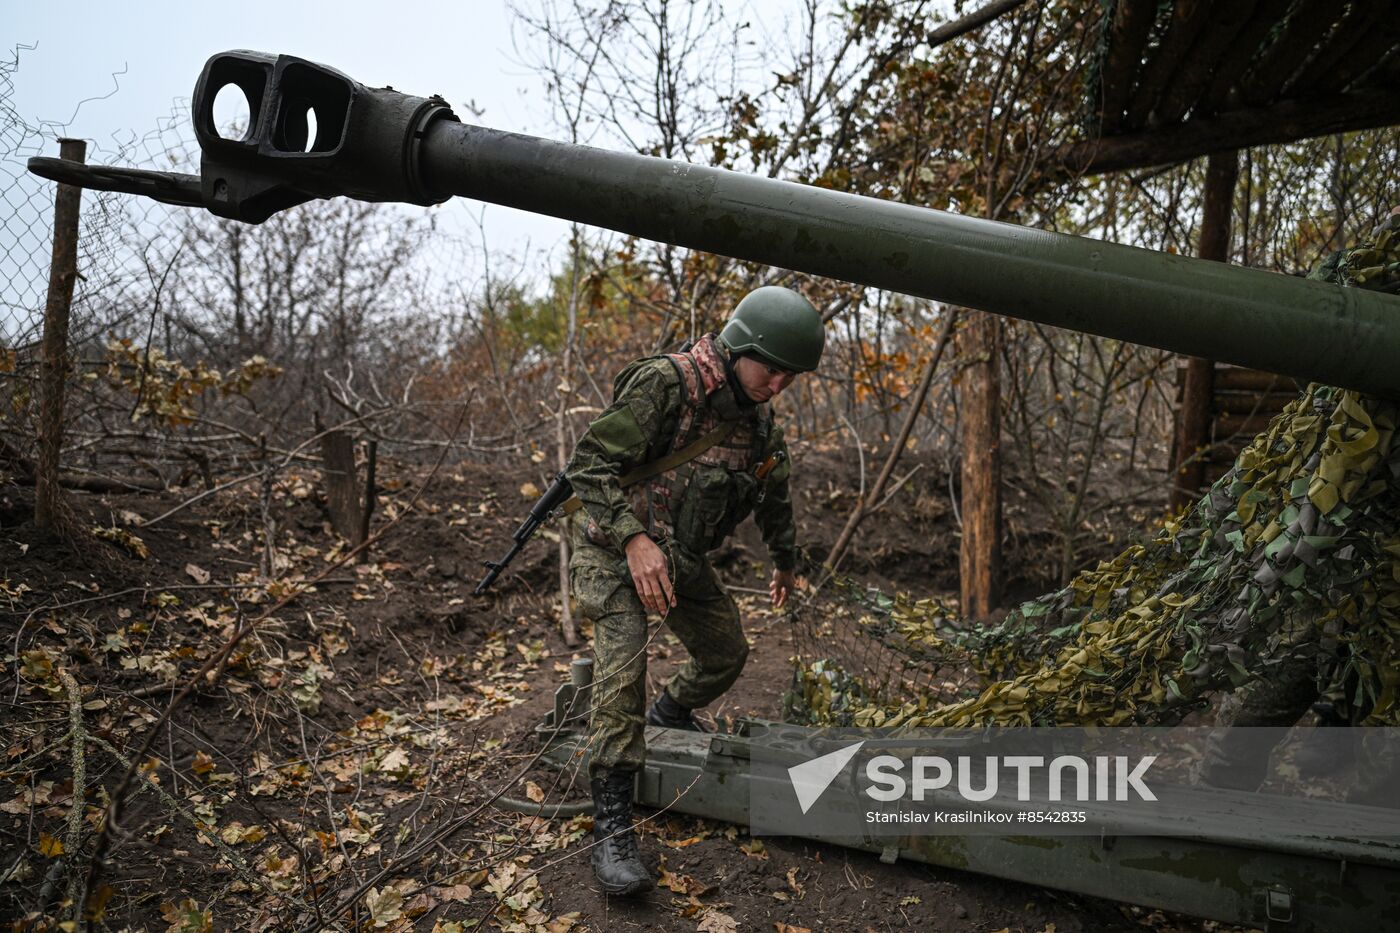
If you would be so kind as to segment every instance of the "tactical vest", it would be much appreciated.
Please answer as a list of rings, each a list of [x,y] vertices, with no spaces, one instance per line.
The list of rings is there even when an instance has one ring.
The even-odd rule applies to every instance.
[[[693,459],[626,490],[634,514],[656,540],[668,538],[697,557],[719,546],[753,509],[761,483],[754,474],[767,448],[772,427],[771,412],[766,403],[740,408],[736,425],[727,437]],[[718,427],[722,419],[712,402],[716,392],[729,392],[725,363],[713,334],[702,336],[688,352],[665,354],[680,378],[682,406],[671,443],[655,459],[684,448]],[[606,539],[591,521],[587,536],[596,543],[607,544]]]

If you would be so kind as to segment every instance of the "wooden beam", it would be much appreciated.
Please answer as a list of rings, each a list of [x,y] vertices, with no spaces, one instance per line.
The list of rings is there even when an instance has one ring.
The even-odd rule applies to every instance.
[[[1394,18],[1393,5],[1382,0],[1373,0],[1368,3],[1352,3],[1329,37],[1316,50],[1311,59],[1288,83],[1280,96],[1295,97],[1312,97],[1344,61],[1364,67],[1374,64],[1391,46],[1366,42],[1367,38],[1384,34],[1384,25]],[[1369,61],[1357,61],[1356,57],[1364,44],[1370,55]]]
[[[1171,18],[1161,43],[1150,53],[1147,62],[1141,70],[1137,88],[1128,106],[1124,124],[1125,128],[1136,129],[1146,125],[1160,96],[1174,80],[1177,72],[1193,48],[1202,29],[1215,11],[1215,4],[1204,0],[1176,0],[1172,7]]]
[[[1155,18],[1156,0],[1119,0],[1114,10],[1108,46],[1100,76],[1099,135],[1113,135],[1122,129],[1124,112],[1133,87],[1133,83],[1142,59],[1143,50]]]
[[[1266,429],[1277,413],[1262,410],[1253,414],[1224,414],[1214,421],[1214,442],[1222,442],[1229,438],[1234,438],[1246,442]]]
[[[1396,50],[1400,48],[1400,2],[1392,2],[1388,11],[1356,47],[1353,54],[1339,61],[1331,72],[1320,77],[1319,84],[1312,92],[1331,92],[1344,90],[1374,66],[1388,58],[1396,59]],[[1378,87],[1394,86],[1382,81],[1367,81]]]
[[[1236,392],[1222,392],[1217,380],[1215,387],[1213,410],[1218,415],[1248,415],[1254,413],[1275,414],[1281,411],[1285,406],[1298,398],[1297,391],[1262,393]],[[1221,374],[1217,369],[1215,376]]]
[[[1293,141],[1324,135],[1400,124],[1400,94],[1379,89],[1357,90],[1298,101],[1284,101],[1272,106],[1239,110],[1187,121],[1174,126],[1070,144],[1060,148],[1049,157],[1074,173],[1093,174],[1177,163],[1219,150]]]
[[[1249,23],[1258,5],[1257,0],[1228,0],[1212,11],[1212,20],[1209,26],[1198,33],[1196,42],[1153,108],[1151,121],[1159,126],[1178,123],[1202,96],[1225,56],[1234,46],[1235,41]]]
[[[1217,390],[1231,390],[1249,392],[1262,392],[1285,391],[1296,396],[1300,388],[1296,380],[1289,376],[1250,369],[1233,367],[1218,369],[1214,376]]]
[[[1303,0],[1290,12],[1280,35],[1263,53],[1240,84],[1240,104],[1258,106],[1277,99],[1288,80],[1300,67],[1323,36],[1327,35],[1345,7],[1334,0]]]
[[[1260,0],[1253,15],[1237,36],[1230,53],[1222,57],[1204,92],[1193,110],[1197,117],[1214,114],[1227,105],[1229,94],[1257,56],[1266,38],[1284,16],[1294,0]]]

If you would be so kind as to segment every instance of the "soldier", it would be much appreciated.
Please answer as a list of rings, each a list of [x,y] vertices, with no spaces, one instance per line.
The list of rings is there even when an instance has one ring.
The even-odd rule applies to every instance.
[[[608,893],[631,894],[651,888],[655,881],[642,863],[630,820],[635,778],[645,758],[644,711],[648,611],[661,615],[689,652],[690,657],[645,711],[646,724],[700,731],[692,711],[712,703],[734,683],[745,663],[748,647],[735,603],[720,584],[706,556],[752,511],[775,566],[769,588],[773,606],[781,607],[795,585],[796,550],[786,445],[767,403],[790,386],[798,374],[816,369],[825,343],[822,317],[804,297],[789,289],[767,285],[743,298],[718,336],[709,333],[681,352],[632,361],[614,380],[614,403],[588,427],[565,470],[588,519],[576,524],[570,576],[579,611],[593,622],[596,661],[590,736],[590,784],[596,811],[592,860],[599,882]],[[619,477],[649,463],[666,469],[623,490]]]
[[[1214,787],[1256,791],[1268,775],[1270,757],[1285,731],[1311,710],[1317,714],[1319,726],[1346,726],[1363,721],[1371,709],[1357,702],[1358,682],[1348,672],[1335,632],[1320,631],[1312,618],[1289,612],[1278,637],[1279,656],[1266,674],[1248,682],[1222,699],[1213,730],[1195,769],[1196,780]],[[1361,764],[1350,797],[1355,802],[1390,805],[1394,791],[1384,786],[1385,766],[1395,772],[1395,743],[1385,741],[1386,736],[1343,733],[1333,736],[1314,737],[1295,761],[1306,775],[1323,775],[1352,768],[1360,755]],[[1332,253],[1309,272],[1307,278],[1400,295],[1400,207],[1395,207],[1358,245]]]

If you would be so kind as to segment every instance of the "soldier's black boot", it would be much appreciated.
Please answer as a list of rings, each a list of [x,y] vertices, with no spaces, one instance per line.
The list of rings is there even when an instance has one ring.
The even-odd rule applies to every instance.
[[[701,732],[707,732],[695,718],[691,709],[681,706],[664,688],[647,709],[645,717],[646,722],[650,725]]]
[[[636,772],[624,771],[603,772],[591,779],[591,789],[595,807],[594,844],[592,851],[592,862],[596,877],[605,891],[611,894],[629,895],[652,889],[655,881],[643,864],[632,825],[632,801]]]

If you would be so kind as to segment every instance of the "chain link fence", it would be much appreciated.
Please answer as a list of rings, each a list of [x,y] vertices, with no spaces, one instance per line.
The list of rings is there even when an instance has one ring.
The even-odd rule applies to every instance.
[[[462,376],[444,364],[455,341],[470,332],[480,264],[462,205],[435,211],[344,201],[314,202],[252,227],[142,197],[84,189],[81,198],[76,287],[70,314],[70,360],[63,469],[80,474],[146,473],[138,488],[189,480],[196,462],[208,483],[211,454],[231,470],[255,455],[263,438],[290,451],[312,433],[313,414],[332,425],[348,418],[361,422],[359,430],[402,452],[440,449],[450,415],[438,410],[460,405]],[[56,156],[65,126],[27,120],[14,103],[23,47],[0,59],[0,435],[7,470],[21,477],[32,470],[38,412],[36,392],[53,242],[55,184],[26,170],[30,156]],[[88,163],[197,174],[200,157],[187,100],[176,100],[154,129],[88,147]],[[496,437],[500,424],[469,425],[471,436]]]
[[[64,126],[30,121],[16,107],[15,88],[23,47],[0,59],[0,354],[0,427],[9,468],[21,476],[29,471],[39,426],[36,392],[53,246],[56,185],[26,170],[31,156],[56,156]],[[102,364],[108,335],[135,332],[135,324],[150,307],[153,256],[168,253],[179,229],[171,216],[176,209],[150,200],[86,189],[81,196],[76,280],[69,319],[70,373],[64,430],[68,443],[64,455],[64,471],[91,472],[97,465],[92,429],[94,392],[100,390],[92,378],[93,367]],[[188,171],[197,163],[198,150],[189,135],[188,106],[178,101],[151,132],[88,147],[86,161]]]

